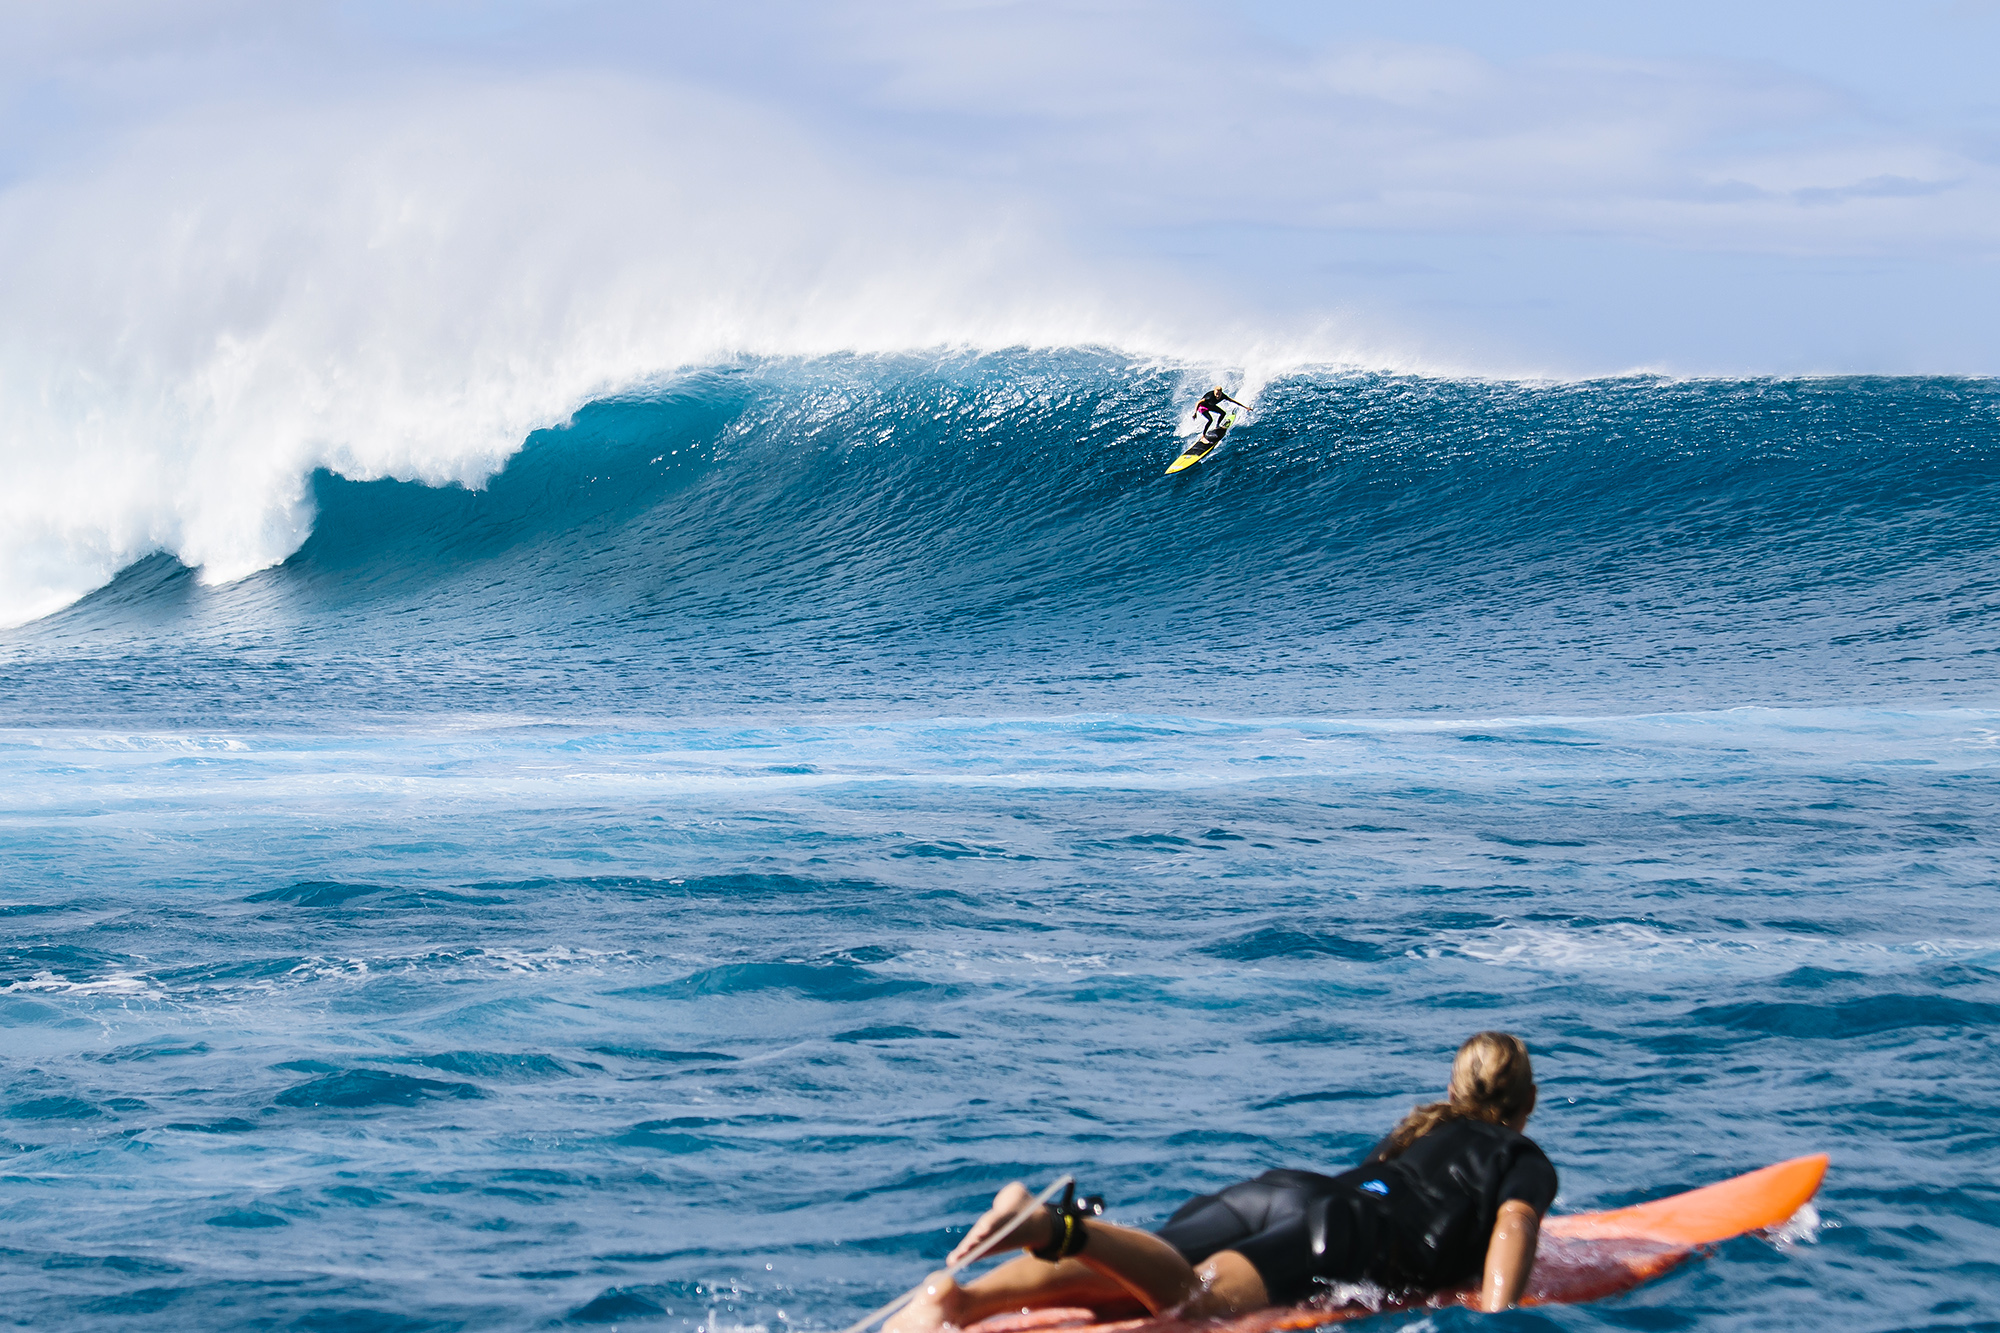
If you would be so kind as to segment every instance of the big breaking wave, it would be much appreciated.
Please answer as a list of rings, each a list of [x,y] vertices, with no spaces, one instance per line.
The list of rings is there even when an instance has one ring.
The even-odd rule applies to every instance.
[[[1265,385],[1260,411],[1213,460],[1180,477],[1159,475],[1180,444],[1172,423],[1196,385],[1183,370],[1099,351],[754,359],[698,371],[584,409],[570,426],[538,432],[482,490],[313,474],[314,531],[282,566],[232,587],[200,589],[172,558],[141,565],[74,608],[12,637],[66,659],[80,641],[230,644],[235,655],[375,661],[331,672],[357,709],[508,711],[569,701],[596,712],[868,706],[898,697],[942,707],[1213,707],[1249,716],[1381,708],[1709,707],[1716,701],[1985,700],[1984,636],[1992,605],[2000,396],[1983,380],[1614,381],[1540,387],[1364,374],[1291,373]],[[248,665],[238,708],[267,686]]]
[[[1171,310],[1138,274],[1110,275],[1070,260],[1044,220],[1019,203],[868,177],[772,114],[720,95],[597,79],[542,78],[446,87],[244,118],[237,107],[171,117],[128,138],[113,152],[0,192],[0,625],[47,615],[151,552],[166,552],[221,584],[284,560],[311,531],[310,473],[480,485],[536,430],[562,422],[586,402],[686,367],[732,358],[955,347],[1110,345],[1198,361],[1403,361],[1334,336],[1219,331]]]

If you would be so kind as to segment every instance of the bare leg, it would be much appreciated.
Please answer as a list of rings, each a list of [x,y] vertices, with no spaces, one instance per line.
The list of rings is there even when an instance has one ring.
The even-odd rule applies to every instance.
[[[1150,1233],[1093,1219],[1088,1225],[1088,1246],[1079,1255],[1053,1264],[1023,1255],[962,1287],[943,1272],[932,1275],[925,1293],[888,1323],[884,1333],[925,1333],[944,1324],[964,1326],[999,1312],[1074,1304],[1094,1308],[1135,1300],[1150,1313],[1179,1309],[1192,1316],[1261,1308],[1269,1303],[1262,1279],[1246,1259],[1230,1250],[1212,1257],[1198,1274],[1170,1244]],[[1033,1196],[1018,1183],[1007,1186],[954,1250],[950,1262],[957,1262],[994,1237],[1000,1247],[1033,1248],[1047,1243],[1053,1234],[1048,1211],[1039,1208],[1016,1225],[1012,1221]]]
[[[1110,1316],[1145,1313],[1145,1308],[1119,1283],[1073,1258],[1051,1264],[1023,1255],[961,1287],[942,1269],[926,1281],[925,1292],[886,1323],[884,1333],[927,1333],[946,1325],[964,1327],[995,1314],[1028,1309],[1072,1306],[1088,1308]]]

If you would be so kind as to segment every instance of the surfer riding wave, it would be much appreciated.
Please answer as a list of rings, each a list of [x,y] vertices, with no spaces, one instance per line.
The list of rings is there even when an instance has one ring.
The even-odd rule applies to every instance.
[[[1353,1169],[1335,1176],[1281,1169],[1188,1201],[1155,1234],[1098,1220],[1088,1207],[1052,1205],[1022,1214],[1032,1197],[1020,1183],[1008,1184],[955,1248],[950,1263],[988,1246],[1030,1251],[962,1287],[946,1271],[934,1274],[916,1300],[889,1322],[883,1333],[928,1333],[946,1324],[965,1327],[993,1314],[1059,1306],[1089,1307],[1105,1314],[1134,1308],[1191,1318],[1240,1313],[1304,1300],[1327,1283],[1370,1283],[1392,1292],[1436,1292],[1479,1280],[1481,1309],[1501,1311],[1519,1300],[1535,1260],[1540,1224],[1557,1192],[1557,1171],[1523,1131],[1537,1098],[1527,1046],[1509,1034],[1487,1031],[1469,1038],[1456,1054],[1446,1101],[1417,1106]]]
[[[1226,402],[1247,411],[1247,406],[1226,394],[1221,386],[1215,386],[1201,396],[1192,414],[1201,422],[1201,433],[1205,435],[1223,425],[1221,403]]]

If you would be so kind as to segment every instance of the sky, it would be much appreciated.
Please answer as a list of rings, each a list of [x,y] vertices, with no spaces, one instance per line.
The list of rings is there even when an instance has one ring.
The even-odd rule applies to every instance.
[[[1180,304],[1276,328],[1330,321],[1359,347],[1448,369],[1568,375],[1646,368],[1685,373],[2000,373],[2000,101],[2000,3],[1538,3],[1012,3],[882,0],[872,3],[382,3],[263,5],[195,1],[171,5],[12,5],[18,41],[5,61],[0,169],[13,183],[89,169],[135,136],[196,117],[343,117],[359,102],[438,115],[437,103],[543,78],[713,93],[809,142],[802,151],[852,178],[940,202],[943,229],[1006,212],[1030,265],[1174,317]],[[743,162],[700,167],[719,193],[760,170],[751,149]],[[199,130],[182,135],[179,151],[200,156]]]
[[[0,1],[0,625],[47,613],[146,553],[167,550],[221,582],[282,560],[310,530],[309,472],[479,484],[535,429],[560,422],[584,402],[716,357],[1088,343],[1258,376],[1305,363],[1474,376],[2000,374],[2000,0],[1545,3],[1307,0],[648,0]]]

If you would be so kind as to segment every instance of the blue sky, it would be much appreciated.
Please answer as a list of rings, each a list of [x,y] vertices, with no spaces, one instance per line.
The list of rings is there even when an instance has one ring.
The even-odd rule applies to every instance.
[[[1595,374],[1638,366],[1688,372],[2000,372],[2000,79],[2000,3],[1541,3],[901,3],[366,3],[268,6],[210,3],[15,8],[34,35],[3,67],[7,94],[0,167],[18,181],[77,170],[139,128],[217,106],[250,117],[419,97],[421,89],[563,74],[712,90],[792,128],[847,177],[946,199],[979,215],[1002,209],[1069,278],[1289,327],[1322,319],[1422,362],[1478,370]]]

